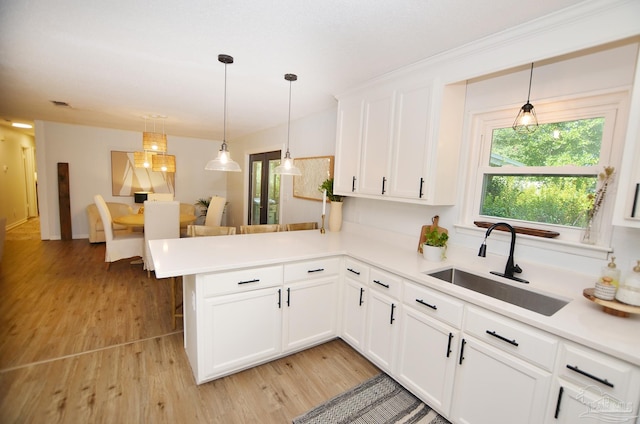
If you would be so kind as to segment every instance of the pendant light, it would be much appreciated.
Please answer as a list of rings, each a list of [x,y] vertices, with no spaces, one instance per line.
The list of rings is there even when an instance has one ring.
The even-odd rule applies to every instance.
[[[293,160],[290,155],[289,147],[290,137],[290,130],[291,108],[291,92],[292,82],[297,80],[297,75],[293,74],[285,74],[284,78],[289,82],[289,106],[288,117],[287,140],[287,147],[285,156],[281,164],[275,168],[274,173],[281,175],[301,175],[301,171],[294,165]]]
[[[531,87],[533,68],[533,62],[531,68],[528,97],[527,96],[527,101],[521,108],[512,126],[515,131],[523,133],[532,132],[536,131],[538,127],[538,122],[535,111],[534,106],[529,102],[530,97]]]
[[[227,80],[227,65],[233,63],[233,57],[225,54],[218,55],[218,60],[225,65],[224,101],[223,140],[220,150],[218,152],[216,159],[211,160],[205,165],[205,170],[232,172],[240,172],[241,170],[237,162],[233,161],[227,148],[226,139],[226,102]]]

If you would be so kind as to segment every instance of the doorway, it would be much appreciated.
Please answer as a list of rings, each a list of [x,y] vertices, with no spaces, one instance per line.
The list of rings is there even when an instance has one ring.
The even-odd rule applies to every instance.
[[[248,225],[267,224],[279,224],[280,200],[280,176],[274,173],[275,168],[280,165],[281,159],[281,151],[276,151],[252,154],[249,157],[249,168],[250,172],[249,177],[249,208]]]

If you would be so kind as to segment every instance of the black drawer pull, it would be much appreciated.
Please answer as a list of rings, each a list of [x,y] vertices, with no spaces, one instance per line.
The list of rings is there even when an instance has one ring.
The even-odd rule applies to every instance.
[[[494,331],[492,331],[486,330],[486,333],[495,337],[510,344],[514,346],[518,346],[518,344],[514,338],[514,340],[510,340],[505,337],[498,334]]]
[[[253,279],[251,280],[241,281],[237,283],[239,285],[258,282],[261,280],[259,279]]]
[[[571,370],[598,382],[612,388],[615,386],[607,380],[606,379],[602,379],[587,372],[579,369],[578,366],[572,366],[567,364],[566,367]]]
[[[453,337],[453,333],[450,332],[448,338],[448,343],[446,356],[447,358],[450,357],[451,351],[451,343],[454,336]]]
[[[386,191],[385,187],[387,179],[385,178],[387,177],[383,177],[382,182],[382,189],[381,194],[384,195]]]
[[[356,178],[354,175],[352,178],[352,192],[355,192],[355,186]]]
[[[373,280],[373,282],[386,288],[389,288],[390,286],[390,285],[382,283],[381,281],[377,280]]]
[[[556,407],[554,417],[557,420],[560,412],[560,407],[564,389],[562,386],[560,386],[558,395]]]
[[[416,299],[416,303],[417,302],[434,310],[437,310],[437,306],[436,305],[432,305],[427,303],[421,299]]]
[[[394,315],[394,311],[396,307],[396,305],[392,303],[391,306],[390,324],[393,324],[394,320],[395,320]]]
[[[421,177],[420,179],[419,194],[419,198],[422,198],[423,196],[423,192],[424,178]]]
[[[460,353],[459,361],[459,365],[461,365],[464,359],[463,353],[464,355],[464,349],[466,344],[466,340],[464,339],[462,339]]]
[[[324,271],[324,268],[317,268],[319,269],[309,270],[306,272],[310,273],[320,272]]]
[[[362,274],[358,271],[356,271],[350,268],[347,268],[347,272],[348,271],[355,274],[355,275],[359,275],[358,276]]]
[[[290,288],[287,288],[287,306],[290,307]]]
[[[364,288],[363,289],[361,286],[360,291],[359,306],[362,306],[363,302]]]
[[[280,310],[281,306],[281,289],[278,289],[278,307]]]

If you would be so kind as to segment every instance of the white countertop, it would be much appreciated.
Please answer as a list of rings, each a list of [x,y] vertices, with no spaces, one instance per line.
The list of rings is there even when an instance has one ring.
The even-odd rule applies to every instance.
[[[380,238],[380,234],[364,236],[358,233],[346,231],[322,234],[318,230],[160,240],[149,241],[157,278],[214,272],[345,254],[424,285],[501,314],[640,366],[640,314],[624,318],[604,313],[601,306],[583,297],[583,288],[594,287],[595,277],[525,262],[516,254],[516,261],[524,270],[519,276],[531,282],[526,285],[490,275],[491,270],[503,272],[508,252],[504,256],[488,254],[486,258],[477,257],[477,251],[450,245],[446,260],[440,263],[428,262],[417,251],[417,241],[408,237],[393,235]],[[451,265],[519,287],[570,300],[569,304],[553,315],[548,317],[428,276],[424,273],[450,267]]]

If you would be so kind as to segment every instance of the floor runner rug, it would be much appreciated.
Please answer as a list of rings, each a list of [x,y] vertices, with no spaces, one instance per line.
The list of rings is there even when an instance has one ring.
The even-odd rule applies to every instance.
[[[448,424],[449,422],[438,414],[408,391],[385,373],[382,373],[339,395],[293,420],[293,424],[340,424],[344,423],[379,424],[401,423],[406,424]]]

